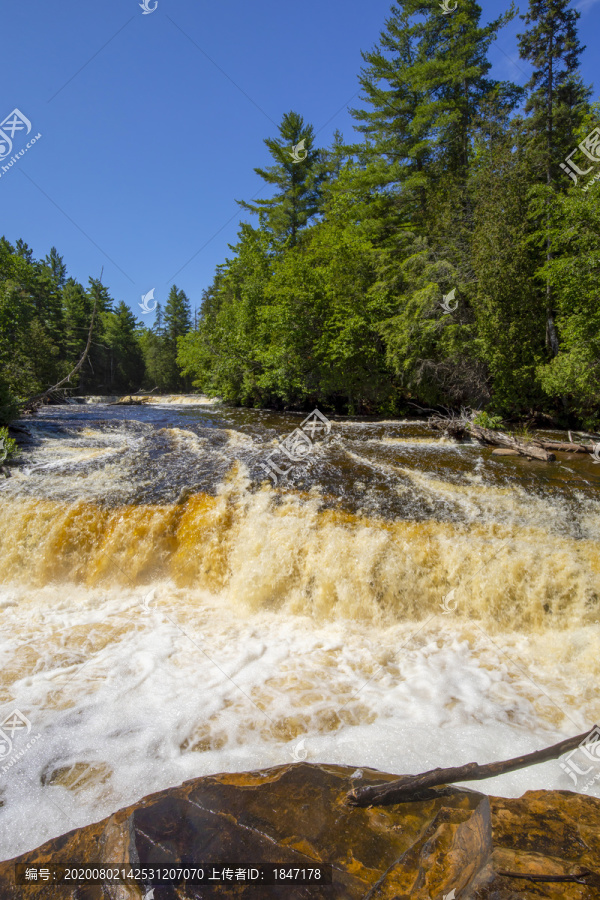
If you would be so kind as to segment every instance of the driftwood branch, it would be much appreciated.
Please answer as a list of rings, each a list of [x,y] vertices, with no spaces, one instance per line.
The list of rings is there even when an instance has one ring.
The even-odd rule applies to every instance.
[[[529,874],[499,870],[496,874],[500,876],[522,879],[526,879],[535,882],[573,882],[586,885],[600,887],[600,874],[593,872],[585,867],[578,867],[575,871],[566,875],[555,875]]]
[[[554,455],[536,443],[527,442],[500,432],[471,423],[470,428],[471,433],[476,440],[483,444],[502,447],[514,450],[521,455],[531,458],[539,459],[543,461],[551,461],[555,460]]]
[[[585,444],[550,441],[539,441],[538,444],[543,448],[550,451],[560,452],[593,454],[594,448],[594,444]]]
[[[434,430],[443,432],[446,435],[458,441],[470,440],[470,436],[468,428],[468,419],[464,416],[436,416],[429,417],[427,424]]]
[[[356,788],[347,794],[346,800],[350,805],[357,806],[389,805],[414,799],[415,795],[426,789],[455,782],[462,782],[486,779],[550,760],[577,748],[591,732],[587,732],[565,740],[545,749],[512,759],[483,765],[472,762],[459,767],[439,768],[415,776],[405,775],[395,781],[384,784]]]
[[[91,344],[94,323],[97,306],[97,298],[95,298],[91,321],[89,329],[87,343],[83,354],[80,360],[69,374],[55,385],[54,385],[43,392],[30,398],[22,404],[23,410],[39,405],[47,397],[67,383],[81,368],[87,357]]]

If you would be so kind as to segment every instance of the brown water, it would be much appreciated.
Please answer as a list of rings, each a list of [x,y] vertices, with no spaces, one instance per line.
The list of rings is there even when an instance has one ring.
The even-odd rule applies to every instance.
[[[36,442],[24,451],[18,471],[0,487],[1,627],[0,721],[17,710],[29,724],[13,733],[11,750],[0,763],[0,857],[7,858],[71,828],[99,818],[150,792],[208,772],[253,768],[303,758],[377,767],[399,772],[512,756],[585,730],[599,719],[600,473],[590,457],[563,457],[553,464],[493,456],[476,445],[457,445],[433,435],[423,423],[332,418],[331,433],[315,440],[309,456],[273,485],[260,466],[270,451],[301,423],[302,417],[226,409],[199,399],[165,398],[149,407],[76,406],[47,408],[30,422]],[[598,791],[589,781],[600,768],[575,783],[556,762],[482,784],[483,788],[514,796],[533,786]],[[37,733],[35,744],[9,763]]]

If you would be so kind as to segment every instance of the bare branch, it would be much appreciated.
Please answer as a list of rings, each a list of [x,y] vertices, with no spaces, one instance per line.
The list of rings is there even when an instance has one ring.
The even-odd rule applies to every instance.
[[[456,781],[460,782],[486,779],[553,759],[557,758],[567,752],[576,749],[591,732],[588,731],[575,737],[567,739],[543,750],[508,760],[482,765],[472,762],[459,767],[434,769],[419,775],[406,775],[395,781],[380,785],[373,785],[355,789],[347,794],[346,800],[350,805],[359,806],[388,805],[410,800],[418,793],[426,789]]]

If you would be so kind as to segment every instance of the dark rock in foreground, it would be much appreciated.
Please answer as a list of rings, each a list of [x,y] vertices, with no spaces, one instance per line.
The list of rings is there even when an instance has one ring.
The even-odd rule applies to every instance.
[[[498,870],[559,876],[572,873],[580,866],[600,874],[600,800],[566,791],[530,791],[519,799],[489,798],[477,792],[448,788],[430,791],[431,799],[380,808],[355,809],[345,804],[346,793],[357,786],[393,780],[398,776],[340,766],[301,763],[256,772],[203,777],[148,797],[98,823],[71,832],[13,860],[0,863],[0,898],[60,898],[64,900],[136,900],[146,894],[141,885],[76,886],[35,884],[15,885],[15,863],[39,866],[117,864],[150,867],[219,862],[228,866],[268,863],[297,868],[314,868],[315,864],[333,864],[333,886],[255,886],[240,884],[225,886],[164,885],[154,887],[154,900],[189,900],[206,897],[275,898],[342,898],[348,900],[442,900],[448,893],[457,900],[516,900],[522,898],[564,900],[599,900],[599,887],[576,883],[534,882],[497,875]]]

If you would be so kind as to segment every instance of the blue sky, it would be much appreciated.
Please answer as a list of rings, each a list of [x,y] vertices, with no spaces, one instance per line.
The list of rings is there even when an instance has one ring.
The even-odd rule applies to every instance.
[[[234,200],[268,195],[253,168],[271,162],[263,138],[276,135],[282,113],[294,109],[316,128],[318,145],[328,146],[337,127],[348,141],[355,137],[347,105],[356,105],[362,51],[373,48],[390,10],[391,0],[306,0],[296,4],[261,0],[221,0],[217,3],[159,0],[155,12],[144,15],[138,0],[106,0],[102,2],[18,0],[2,9],[4,73],[0,121],[16,107],[32,121],[32,134],[43,135],[0,179],[0,232],[13,242],[21,236],[40,258],[55,244],[67,263],[69,273],[84,283],[104,269],[103,280],[116,300],[123,300],[149,325],[154,316],[142,316],[138,304],[143,293],[155,288],[155,298],[163,303],[173,282],[186,291],[194,307],[236,238],[238,223],[245,215]],[[505,29],[490,50],[494,77],[525,83],[527,68],[518,58],[516,34],[525,27],[518,18]],[[593,38],[600,35],[600,0],[581,0],[580,38],[588,45],[583,57],[583,77],[598,97],[600,58]],[[508,3],[484,0],[482,21],[488,21],[506,9]],[[20,150],[27,140],[17,136],[14,150]]]

